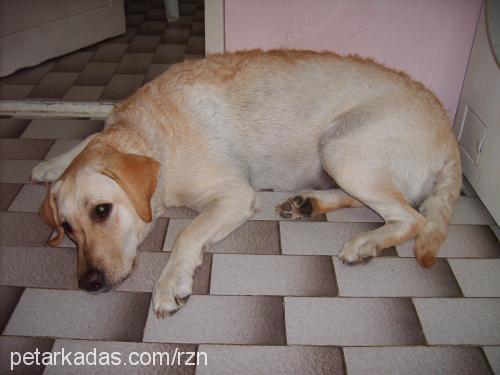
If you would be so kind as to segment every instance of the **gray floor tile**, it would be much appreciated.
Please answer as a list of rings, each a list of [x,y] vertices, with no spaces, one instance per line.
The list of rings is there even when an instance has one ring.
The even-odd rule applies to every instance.
[[[98,101],[98,100],[105,88],[105,86],[72,86],[64,96],[62,100],[73,101]]]
[[[301,296],[337,296],[337,287],[330,257],[321,256],[291,256],[273,255],[214,254],[210,290],[210,294],[235,295],[266,295]]]
[[[188,29],[178,29],[168,28],[163,32],[163,36],[161,40],[163,44],[187,44],[188,40],[189,40],[190,30]]]
[[[456,299],[442,298],[437,299],[429,298],[414,298],[414,303],[428,343],[432,345],[500,345],[500,299],[490,298],[460,298]]]
[[[71,53],[65,56],[58,58],[56,63],[51,71],[54,72],[81,72],[85,66],[90,60],[92,58],[93,52],[81,51],[76,51],[78,52]]]
[[[383,219],[374,211],[367,207],[362,207],[360,208],[349,208],[341,209],[327,213],[326,215],[328,221],[337,222],[383,222]]]
[[[489,368],[479,348],[470,347],[427,347],[418,346],[414,347],[389,347],[369,348],[351,347],[343,348],[348,375],[378,375],[397,374],[401,375],[426,374],[451,374],[455,375],[482,374],[490,374]]]
[[[9,206],[13,201],[21,189],[23,185],[22,184],[0,183],[0,211],[6,211]]]
[[[302,222],[282,221],[280,224],[281,245],[283,254],[308,255],[338,255],[342,248],[343,244],[355,235],[368,230],[372,230],[380,225],[373,223],[324,223]]]
[[[144,19],[144,14],[126,14],[126,26],[129,27],[139,27]]]
[[[147,237],[142,243],[139,247],[139,251],[162,251],[163,246],[163,242],[165,238],[168,224],[168,219],[161,218],[157,220],[157,221],[153,229]]]
[[[39,65],[34,67],[23,69],[9,76],[6,81],[10,84],[35,85],[43,79],[49,72],[55,64],[53,61],[50,61]]]
[[[23,100],[28,97],[28,96],[32,91],[35,86],[33,85],[9,84],[0,85],[0,99],[5,100]]]
[[[115,74],[102,94],[100,99],[109,99],[118,100],[123,99],[129,96],[135,92],[142,84],[144,80],[145,74]]]
[[[153,55],[152,53],[130,53],[126,52],[116,71],[117,74],[146,74],[150,67]]]
[[[131,275],[116,289],[120,291],[129,291],[152,292],[155,284],[168,261],[169,253],[161,252],[142,252],[138,254],[138,258]],[[203,264],[196,270],[193,285],[193,294],[208,294],[210,278],[211,255],[205,254]]]
[[[205,32],[205,27],[204,22],[193,22],[191,31],[191,35],[200,36],[204,36]]]
[[[43,223],[37,214],[31,213],[3,212],[0,215],[0,244],[10,246],[18,245],[19,246],[45,246],[52,232],[52,228]]]
[[[0,333],[2,332],[7,323],[19,300],[24,290],[23,287],[12,286],[8,286],[0,285],[0,301],[3,301],[0,305]],[[2,352],[0,349],[0,353]]]
[[[31,172],[34,167],[40,163],[40,161],[34,160],[0,160],[0,183],[30,183],[30,178]]]
[[[0,246],[0,276],[0,284],[5,285],[44,288],[77,289],[77,277],[76,252],[74,249],[39,247],[17,246]]]
[[[279,375],[324,375],[331,374],[340,375],[344,373],[342,354],[340,348],[315,346],[263,346],[217,345],[200,345],[199,350],[207,353],[208,361],[208,366],[197,366],[197,375],[231,375],[235,374],[242,375],[268,374]]]
[[[141,23],[138,29],[137,34],[144,34],[161,35],[166,27],[167,25],[166,21],[154,20],[146,20]]]
[[[43,336],[101,340],[140,341],[149,306],[150,294],[146,293],[131,293],[113,292],[97,295],[92,295],[83,291],[35,289],[27,288],[21,298],[5,329],[4,334],[23,336]]]
[[[500,259],[450,259],[449,262],[452,269],[463,292],[465,297],[500,297]]]
[[[344,264],[337,257],[333,258],[340,296],[359,297],[403,297],[407,296],[414,297],[461,297],[461,291],[446,260],[438,259],[431,269],[420,266],[415,259],[383,258],[374,259],[366,264],[352,265]]]
[[[494,224],[494,221],[478,197],[467,197],[461,196],[455,208],[454,209],[452,218],[450,224],[464,224],[487,225]]]
[[[483,349],[490,365],[495,375],[500,375],[500,346],[493,346],[491,347],[483,347]]]
[[[147,20],[166,20],[165,9],[163,8],[152,8],[146,13],[145,18]]]
[[[47,160],[63,154],[69,151],[79,144],[82,140],[56,140],[55,142],[48,152],[44,159]]]
[[[495,258],[500,256],[500,245],[495,235],[489,226],[469,225],[448,225],[448,236],[446,240],[442,245],[436,257],[457,258]],[[405,257],[414,257],[414,240],[410,240],[403,244],[397,246],[398,256]]]
[[[34,353],[37,348],[40,353],[50,352],[52,346],[54,342],[54,339],[44,338],[24,337],[0,336],[0,373],[17,375],[21,374],[40,375],[44,372],[44,366],[41,364],[37,365],[33,359],[33,364],[29,365],[21,364],[14,366],[13,365],[14,371],[11,371],[11,353],[16,352],[23,356],[26,353]],[[43,354],[39,354],[40,358]]]
[[[50,72],[39,82],[31,92],[29,96],[31,98],[56,99],[62,98],[72,85],[78,76],[78,73]]]
[[[100,62],[90,62],[84,69],[75,82],[75,85],[98,86],[104,86],[108,84],[117,67],[118,63]]]
[[[128,47],[127,52],[144,53],[152,53],[156,52],[156,50],[160,42],[161,36],[157,35],[136,35]]]
[[[287,343],[301,345],[373,346],[400,345],[413,345],[424,344],[425,342],[418,319],[410,299],[382,298],[331,298],[309,297],[285,297],[285,308]]]
[[[279,244],[278,223],[269,221],[249,221],[241,226],[220,242],[213,245],[208,251],[214,253],[238,253],[261,254],[279,254]],[[171,219],[169,225],[163,249],[165,251],[170,251],[175,240],[180,231],[191,221],[188,219]]]
[[[205,52],[205,38],[202,36],[195,36],[191,35],[189,38],[186,49],[186,53],[189,54],[204,54]]]
[[[167,24],[167,28],[182,29],[187,29],[191,30],[194,17],[189,15],[180,15],[179,20],[174,22],[170,22]]]
[[[93,63],[94,62],[119,63],[121,60],[127,48],[127,44],[119,43],[102,43],[95,53],[92,59]]]
[[[151,308],[144,334],[143,342],[201,343],[230,344],[281,345],[285,342],[284,335],[283,308],[281,297],[247,296],[201,296],[195,295],[190,298],[188,303],[173,316],[162,320],[158,320]]]
[[[151,64],[147,72],[145,79],[145,83],[149,82],[157,77],[166,71],[171,67],[171,64]]]
[[[61,352],[64,347],[66,353],[69,351],[73,353],[78,352],[88,353],[93,351],[95,347],[98,358],[100,354],[111,353],[115,352],[120,353],[121,365],[108,365],[106,366],[98,364],[90,366],[82,366],[78,367],[77,373],[81,375],[90,374],[104,374],[108,375],[135,374],[146,375],[161,374],[192,375],[195,371],[195,366],[180,366],[169,364],[173,362],[176,363],[174,352],[193,352],[197,350],[195,345],[164,344],[156,343],[134,343],[128,342],[75,340],[57,339],[53,348],[53,352]],[[73,367],[70,371],[68,366],[62,366],[48,366],[43,375],[65,375],[69,373],[75,373]],[[155,353],[165,353],[161,359],[158,354],[155,359],[158,363],[145,365],[132,365],[139,360],[135,353],[142,354],[145,361],[147,356],[141,353],[148,353],[152,358]]]
[[[40,140],[18,139],[0,139],[0,159],[23,160],[42,160],[54,142],[51,140]]]
[[[156,64],[172,64],[183,61],[186,51],[186,45],[170,44],[162,44],[158,46],[155,54],[154,54],[152,62]]]
[[[21,138],[52,139],[82,139],[93,133],[99,132],[103,129],[104,125],[103,121],[97,120],[78,120],[56,119],[34,119],[21,136]]]
[[[126,13],[129,14],[144,14],[151,8],[151,4],[147,2],[131,2],[126,4]]]
[[[137,28],[133,27],[127,27],[125,33],[117,37],[110,39],[109,42],[114,43],[122,43],[127,44],[131,42],[136,35],[137,31]]]
[[[194,15],[196,11],[196,4],[192,3],[180,3],[179,6],[179,11],[180,15]]]
[[[0,119],[0,138],[16,138],[20,136],[30,122],[30,120],[20,119]]]

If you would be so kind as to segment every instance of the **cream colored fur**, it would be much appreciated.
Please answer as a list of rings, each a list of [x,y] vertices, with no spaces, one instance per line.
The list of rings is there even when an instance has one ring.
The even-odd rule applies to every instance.
[[[120,194],[92,188],[95,200],[113,200],[120,196],[121,208],[135,224],[127,228],[128,241],[137,247],[166,207],[184,205],[202,212],[180,234],[174,244],[170,258],[154,289],[153,306],[159,317],[172,313],[182,306],[192,291],[193,271],[202,263],[202,251],[223,238],[253,215],[256,205],[255,190],[264,189],[295,191],[306,189],[332,189],[334,180],[342,190],[307,191],[291,205],[281,205],[277,210],[283,215],[303,216],[301,211],[312,215],[343,207],[358,207],[365,204],[380,214],[386,222],[382,227],[356,236],[344,245],[339,258],[346,262],[356,262],[417,236],[417,259],[422,265],[430,266],[445,235],[452,208],[459,195],[461,176],[459,154],[447,114],[438,100],[430,91],[404,74],[357,57],[341,57],[332,53],[283,50],[264,52],[258,50],[209,57],[203,60],[179,63],[120,104],[109,117],[104,131],[67,154],[43,163],[33,170],[33,179],[39,181],[59,181],[64,186],[64,171],[78,154],[90,153],[88,143],[110,146],[120,152],[143,155],[158,161],[161,165],[157,186],[151,201],[153,221],[147,224],[138,216],[130,202],[124,202]],[[79,227],[78,217],[86,214],[73,200],[89,198],[91,188],[86,183],[92,173],[98,174],[93,161],[78,163],[77,183],[69,193],[56,195],[60,214],[72,216],[73,227]],[[113,269],[111,279],[120,280],[130,272],[130,260],[122,268]],[[112,234],[113,242],[124,243],[118,234]],[[112,268],[112,260],[102,269],[106,274]],[[127,247],[127,260],[136,251]],[[86,229],[85,237],[92,238],[92,229]],[[413,208],[423,206],[421,212]]]

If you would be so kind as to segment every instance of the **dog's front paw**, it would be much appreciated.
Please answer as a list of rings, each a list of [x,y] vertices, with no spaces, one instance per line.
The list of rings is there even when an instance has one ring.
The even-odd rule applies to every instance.
[[[289,198],[280,204],[275,207],[276,212],[283,218],[296,219],[313,216],[313,206],[310,198],[309,198],[303,194],[300,194],[293,197]]]
[[[352,239],[347,242],[344,246],[342,250],[339,255],[339,259],[344,263],[350,264],[357,263],[364,261],[377,256],[376,245],[371,242],[372,241],[360,239]]]
[[[153,296],[153,309],[158,319],[173,315],[176,312],[187,302],[192,293],[192,285],[193,281],[191,276],[183,276],[172,274],[172,275],[168,275],[159,279],[154,289]]]
[[[57,180],[61,175],[64,171],[58,163],[50,160],[49,161],[45,161],[36,166],[32,171],[31,176],[31,182],[51,182]]]

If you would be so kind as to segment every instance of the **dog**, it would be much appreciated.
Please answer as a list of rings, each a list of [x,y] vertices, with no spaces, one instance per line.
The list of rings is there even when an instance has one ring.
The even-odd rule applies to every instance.
[[[110,289],[126,278],[132,270],[138,247],[167,207],[186,206],[201,212],[176,238],[169,260],[153,290],[153,307],[158,318],[170,315],[183,306],[192,292],[193,273],[202,262],[202,252],[225,237],[252,216],[258,205],[255,191],[269,189],[297,192],[275,209],[285,218],[311,217],[341,208],[367,206],[377,212],[386,222],[381,227],[355,236],[345,243],[338,257],[344,262],[355,263],[377,255],[381,250],[416,237],[415,251],[417,262],[430,268],[446,235],[446,228],[461,189],[461,167],[458,148],[446,110],[432,92],[405,74],[358,56],[340,56],[334,53],[293,50],[253,50],[210,56],[204,59],[177,64],[119,104],[108,117],[103,132],[90,136],[69,152],[38,165],[32,172],[32,180],[49,184],[48,193],[40,208],[40,217],[58,233],[48,244],[55,247],[66,233],[78,246],[78,276],[80,288],[95,293]]]

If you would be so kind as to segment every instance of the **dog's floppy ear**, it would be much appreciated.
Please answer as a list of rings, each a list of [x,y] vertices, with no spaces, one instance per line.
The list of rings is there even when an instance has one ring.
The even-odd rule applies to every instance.
[[[132,203],[136,211],[141,219],[149,224],[152,220],[151,198],[156,189],[160,164],[155,160],[146,156],[124,153],[116,151],[108,154],[101,173],[115,180],[125,192]]]
[[[58,245],[62,240],[64,236],[64,232],[63,227],[59,225],[57,217],[57,210],[55,198],[55,194],[51,190],[50,186],[48,184],[47,189],[47,194],[39,210],[39,214],[43,221],[48,225],[57,230],[57,235],[48,241],[49,246],[54,247]]]

